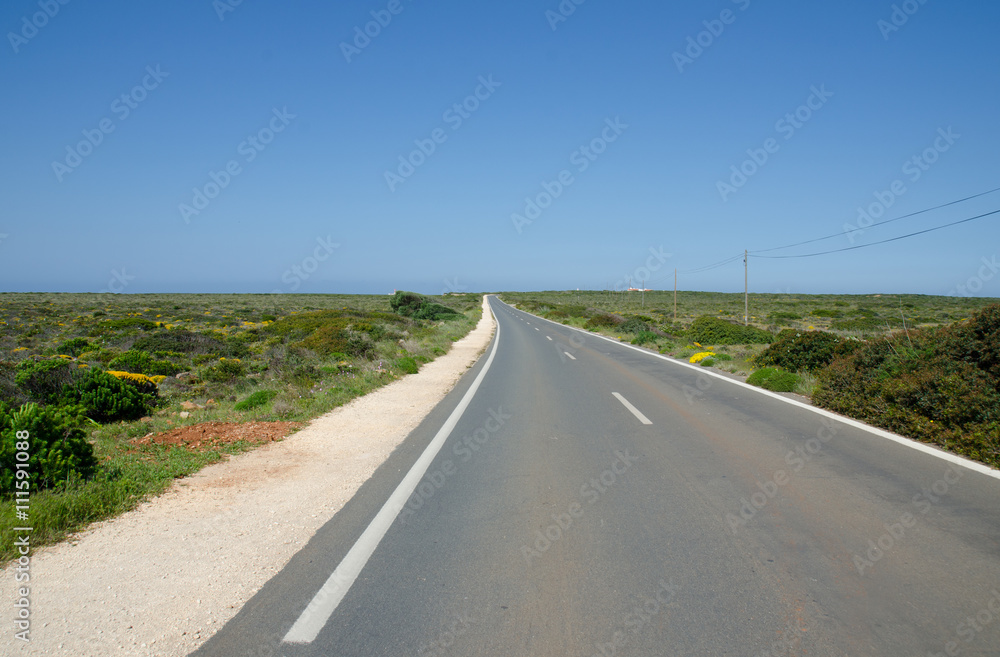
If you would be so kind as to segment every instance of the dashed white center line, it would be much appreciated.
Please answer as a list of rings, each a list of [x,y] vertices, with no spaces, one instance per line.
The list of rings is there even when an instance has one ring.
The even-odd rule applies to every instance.
[[[552,340],[551,336],[546,336],[546,339],[550,341],[552,341]]]
[[[573,355],[568,352],[564,352],[565,355],[572,360],[576,360],[576,359]]]
[[[540,331],[540,329],[536,327],[534,330],[539,331]]]
[[[620,394],[616,392],[612,392],[612,395],[618,399],[633,415],[639,419],[642,424],[646,425],[650,425],[653,423],[633,405]]]

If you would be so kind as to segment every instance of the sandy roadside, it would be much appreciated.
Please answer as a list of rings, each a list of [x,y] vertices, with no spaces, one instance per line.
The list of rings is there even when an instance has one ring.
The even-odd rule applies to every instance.
[[[0,653],[14,655],[163,656],[186,655],[197,648],[234,615],[338,511],[455,384],[488,345],[496,325],[484,299],[482,321],[445,355],[422,367],[418,374],[406,377],[318,418],[290,438],[211,466],[174,484],[167,493],[120,517],[96,525],[67,542],[37,551],[31,560],[31,639],[28,644],[15,639],[11,611],[17,586],[13,566],[3,570],[5,612]]]

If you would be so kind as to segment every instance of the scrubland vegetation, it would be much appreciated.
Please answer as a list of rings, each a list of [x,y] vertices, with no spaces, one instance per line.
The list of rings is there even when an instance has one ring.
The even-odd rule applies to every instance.
[[[418,369],[449,349],[452,342],[465,335],[481,317],[481,297],[457,295],[431,299],[408,292],[391,296],[321,295],[176,295],[1,294],[0,303],[0,502],[13,506],[16,431],[30,432],[30,516],[34,546],[53,541],[92,522],[126,511],[148,497],[162,492],[172,480],[253,445],[249,440],[209,445],[164,444],[142,439],[199,423],[303,422]],[[14,513],[0,514],[0,562],[13,557]]]

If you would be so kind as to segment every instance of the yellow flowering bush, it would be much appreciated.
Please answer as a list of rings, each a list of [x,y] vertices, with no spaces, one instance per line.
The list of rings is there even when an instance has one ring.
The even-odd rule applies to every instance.
[[[151,377],[142,374],[138,374],[122,371],[112,371],[110,370],[106,373],[119,379],[131,382],[138,385],[149,384],[155,385],[167,377],[159,375]]]
[[[690,363],[697,363],[706,358],[716,356],[715,352],[708,351],[695,353],[689,360]]]

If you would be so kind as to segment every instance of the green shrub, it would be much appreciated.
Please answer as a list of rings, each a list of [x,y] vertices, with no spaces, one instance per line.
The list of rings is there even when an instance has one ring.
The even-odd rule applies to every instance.
[[[157,360],[147,352],[135,349],[131,349],[112,360],[108,365],[108,369],[116,371],[124,371],[148,375],[161,375],[170,376],[182,371],[182,368],[166,360]]]
[[[105,330],[117,330],[135,328],[145,331],[157,329],[159,323],[136,317],[130,317],[121,319],[102,322],[101,328]]]
[[[839,318],[843,316],[842,311],[820,308],[814,310],[810,313],[812,316],[824,318]]]
[[[453,309],[438,303],[425,302],[417,311],[412,314],[412,319],[422,319],[435,321],[457,319],[464,315]]]
[[[651,331],[642,331],[637,334],[635,338],[630,342],[634,345],[643,345],[652,342],[656,342],[659,337],[657,334]]]
[[[27,481],[30,491],[50,488],[76,480],[92,478],[97,466],[97,460],[83,428],[86,421],[81,407],[41,407],[28,403],[15,412],[0,403],[0,494],[13,496],[19,482]],[[16,458],[17,452],[25,452],[29,455],[27,471],[30,475],[26,480],[17,478],[17,463],[23,463]],[[27,432],[27,439],[19,439],[16,432]]]
[[[426,297],[417,293],[404,291],[397,291],[390,300],[390,306],[395,313],[406,316],[411,316],[421,308],[426,301]]]
[[[16,370],[15,381],[17,386],[25,396],[32,400],[45,403],[54,403],[60,396],[64,388],[78,378],[79,365],[66,359],[55,358],[43,360],[26,360],[19,363]]]
[[[102,423],[133,420],[146,416],[156,404],[156,386],[152,384],[143,385],[125,381],[98,369],[87,370],[81,378],[65,388],[62,394],[61,403],[65,405],[84,405],[87,417]]]
[[[998,345],[1000,337],[1000,305],[994,304],[977,313],[967,322],[937,329],[911,330],[867,343],[848,356],[836,359],[820,372],[813,401],[818,405],[922,441],[933,443],[994,466],[1000,466],[1000,376]]]
[[[267,405],[278,393],[272,390],[258,390],[250,395],[245,399],[235,404],[234,409],[240,411],[252,410]]]
[[[186,330],[163,330],[138,338],[133,344],[131,349],[154,353],[159,352],[173,352],[187,354],[215,354],[219,356],[228,356],[226,343],[211,336]]]
[[[769,320],[800,320],[804,317],[798,314],[789,312],[776,312],[768,315]]]
[[[695,319],[687,333],[687,337],[692,341],[708,345],[739,344],[763,344],[770,343],[774,338],[773,334],[765,330],[750,326],[745,326],[710,316],[702,316]]]
[[[206,368],[203,374],[203,378],[208,381],[219,383],[231,383],[246,376],[246,367],[240,360],[234,359],[221,358],[219,361]]]
[[[77,357],[82,353],[90,348],[90,341],[85,338],[77,337],[65,341],[58,345],[57,349],[57,353]]]
[[[416,374],[419,369],[417,362],[411,356],[405,356],[397,359],[393,362],[393,366],[397,369],[407,374]]]
[[[792,372],[805,371],[815,371],[827,365],[837,356],[846,355],[852,352],[861,345],[859,341],[841,337],[832,333],[821,331],[805,332],[788,329],[781,331],[773,343],[755,357],[754,364],[776,366]]]
[[[715,361],[716,362],[714,358],[709,357],[709,358],[702,359],[699,364],[704,367],[709,367],[715,365]]]
[[[793,373],[776,368],[766,367],[754,371],[747,379],[748,384],[764,388],[776,392],[792,392],[800,381],[800,377]]]
[[[606,313],[600,313],[592,316],[588,320],[584,325],[584,328],[588,329],[611,328],[616,328],[624,322],[623,318],[617,315]]]
[[[618,328],[621,332],[634,334],[638,334],[650,331],[650,325],[645,321],[638,317],[631,317],[622,323]]]

